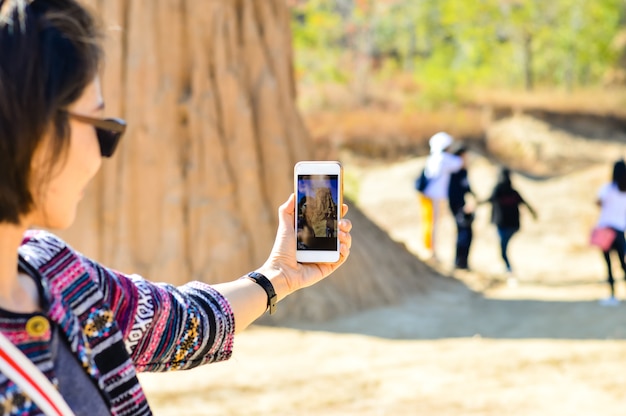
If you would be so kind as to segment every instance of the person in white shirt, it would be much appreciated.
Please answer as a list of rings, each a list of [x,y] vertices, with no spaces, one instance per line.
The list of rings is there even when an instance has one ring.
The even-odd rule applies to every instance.
[[[608,283],[610,287],[610,296],[606,299],[601,300],[601,303],[608,306],[613,306],[619,303],[615,296],[614,279],[611,264],[610,254],[612,251],[617,253],[618,259],[626,277],[626,263],[624,258],[626,245],[625,241],[624,232],[626,229],[626,163],[622,160],[618,160],[613,167],[612,182],[604,185],[599,191],[597,202],[601,209],[598,221],[596,225],[597,228],[608,228],[614,230],[615,236],[609,248],[603,251],[603,255],[607,266],[608,276]]]
[[[429,253],[432,258],[437,258],[435,247],[437,222],[444,205],[448,199],[448,193],[450,178],[451,174],[460,170],[464,164],[464,159],[459,156],[448,153],[447,151],[454,141],[451,135],[445,132],[438,132],[430,138],[429,142],[430,150],[430,154],[426,162],[425,171],[425,175],[428,181],[426,187],[423,192],[419,193],[419,199],[421,218],[420,224],[422,237],[422,243],[425,250]]]

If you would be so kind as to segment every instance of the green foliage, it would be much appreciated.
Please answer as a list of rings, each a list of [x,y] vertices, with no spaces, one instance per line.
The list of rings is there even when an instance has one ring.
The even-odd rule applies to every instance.
[[[343,35],[344,30],[341,24],[341,18],[334,11],[329,1],[317,0],[308,2],[301,8],[294,10],[292,24],[294,46],[295,50],[303,53],[298,53],[296,61],[296,73],[301,77],[313,82],[326,81],[335,81],[346,82],[348,77],[347,73],[341,70],[339,66],[343,51],[339,46],[339,42]]]
[[[383,69],[386,76],[392,76],[393,71],[412,73],[423,95],[417,100],[418,105],[435,106],[455,98],[459,90],[471,86],[528,87],[536,85],[572,88],[600,84],[607,70],[616,65],[621,52],[610,47],[620,28],[626,6],[622,0],[407,0],[310,0],[293,8],[293,28],[297,73],[302,80],[316,82],[328,80],[350,83],[355,81],[356,74],[374,76]],[[366,72],[362,65],[369,65]]]

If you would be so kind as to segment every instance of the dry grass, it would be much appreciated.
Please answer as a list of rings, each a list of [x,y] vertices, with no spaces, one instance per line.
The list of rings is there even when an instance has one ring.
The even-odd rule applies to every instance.
[[[477,90],[470,92],[466,95],[468,103],[485,106],[504,107],[522,110],[527,109],[535,109],[572,114],[590,114],[600,116],[626,118],[626,87],[612,87],[609,89],[601,88],[578,90],[570,92],[561,90],[545,89],[530,92],[524,91],[502,90]]]
[[[446,111],[413,113],[402,111],[387,111],[371,108],[360,108],[338,112],[319,112],[306,115],[308,129],[315,143],[325,152],[332,152],[338,149],[348,149],[360,156],[389,159],[395,159],[404,155],[423,154],[427,152],[427,139],[436,132],[444,130],[456,137],[467,139],[481,138],[484,129],[480,109],[451,109]]]
[[[396,160],[406,156],[422,155],[428,152],[427,141],[430,136],[438,131],[446,131],[465,142],[482,143],[495,110],[507,114],[518,114],[530,110],[537,110],[568,114],[589,114],[597,116],[626,119],[626,88],[612,86],[611,90],[598,88],[568,92],[560,90],[543,89],[532,92],[509,90],[491,90],[477,89],[459,94],[461,102],[448,104],[435,110],[420,109],[415,103],[423,88],[408,77],[399,77],[395,79],[373,83],[365,93],[357,94],[346,85],[300,86],[300,104],[309,131],[316,145],[318,158],[335,158],[339,150],[346,149],[363,157],[390,160]]]

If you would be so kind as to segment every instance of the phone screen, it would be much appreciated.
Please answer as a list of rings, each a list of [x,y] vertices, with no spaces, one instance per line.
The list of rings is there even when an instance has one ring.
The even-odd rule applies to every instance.
[[[297,175],[297,250],[336,251],[338,247],[337,231],[338,225],[339,175],[325,174],[312,174],[308,175]]]

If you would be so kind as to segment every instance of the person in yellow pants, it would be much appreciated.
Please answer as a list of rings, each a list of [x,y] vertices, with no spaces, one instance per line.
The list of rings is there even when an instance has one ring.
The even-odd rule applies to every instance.
[[[432,258],[437,259],[436,250],[436,228],[442,205],[448,198],[448,192],[450,175],[463,167],[465,161],[462,157],[448,153],[447,150],[453,142],[453,137],[444,132],[438,132],[429,139],[430,154],[426,162],[424,173],[427,180],[427,184],[424,190],[418,194],[420,210],[420,219],[421,239],[423,248]]]

